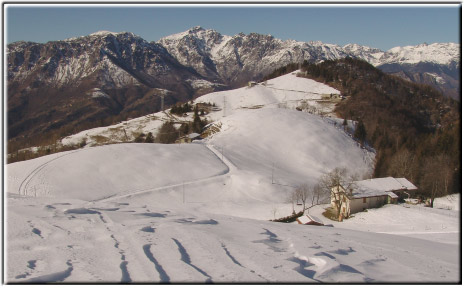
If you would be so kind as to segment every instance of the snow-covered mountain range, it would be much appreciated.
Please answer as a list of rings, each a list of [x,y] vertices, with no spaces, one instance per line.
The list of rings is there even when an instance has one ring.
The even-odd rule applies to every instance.
[[[342,47],[338,45],[323,43],[319,41],[300,42],[293,40],[283,41],[272,36],[253,33],[246,35],[241,33],[234,36],[225,36],[214,30],[195,27],[187,31],[162,38],[157,42],[164,47],[182,64],[192,68],[204,76],[214,75],[228,84],[243,84],[244,80],[258,78],[270,72],[279,67],[292,63],[300,63],[304,61],[315,62],[330,60],[346,57],[355,57],[360,58],[384,70],[384,65],[396,64],[401,66],[400,71],[406,71],[408,67],[423,64],[429,64],[435,66],[445,66],[458,74],[459,60],[459,44],[451,43],[444,43],[422,44],[415,46],[396,47],[386,51],[356,44],[349,44]],[[451,81],[444,79],[446,75],[433,71],[421,71],[434,76],[435,81],[417,79],[411,75],[405,75],[405,77],[416,82],[422,82],[430,84],[444,84]],[[449,76],[455,76],[451,72]]]
[[[359,57],[387,72],[417,82],[431,84],[452,97],[459,98],[459,44],[447,43],[422,44],[417,46],[397,47],[384,52],[379,49],[353,44],[342,46],[315,41],[305,42],[277,39],[272,36],[253,33],[246,35],[242,33],[232,36],[223,35],[214,30],[195,27],[184,32],[165,37],[156,42],[149,42],[132,33],[101,31],[85,36],[45,43],[17,42],[7,45],[8,73],[8,122],[9,138],[38,135],[58,128],[67,131],[79,125],[95,126],[98,122],[115,117],[135,117],[159,110],[161,106],[161,96],[165,97],[165,105],[188,100],[210,92],[240,87],[252,80],[259,80],[274,70],[290,63],[315,62],[346,57]]]
[[[67,39],[63,41],[54,41],[43,44],[20,41],[8,45],[8,79],[12,81],[25,80],[39,68],[45,73],[39,79],[47,79],[49,84],[54,86],[71,85],[92,75],[99,70],[105,77],[99,79],[103,87],[108,86],[122,87],[134,81],[151,86],[162,86],[162,80],[170,81],[164,78],[174,78],[173,70],[177,70],[176,60],[180,65],[195,69],[194,75],[185,75],[184,81],[188,78],[196,79],[196,73],[209,80],[216,80],[228,85],[235,84],[242,86],[245,81],[258,78],[277,68],[293,62],[297,63],[305,61],[316,62],[347,57],[355,57],[363,59],[376,66],[395,64],[400,65],[426,63],[447,66],[451,69],[459,67],[459,43],[444,43],[422,44],[414,46],[395,47],[385,52],[379,49],[353,44],[342,46],[314,41],[304,42],[277,39],[272,36],[253,33],[246,35],[242,33],[232,36],[223,35],[216,31],[197,26],[187,31],[165,37],[156,42],[149,42],[130,32],[117,32],[101,31],[85,36]]]

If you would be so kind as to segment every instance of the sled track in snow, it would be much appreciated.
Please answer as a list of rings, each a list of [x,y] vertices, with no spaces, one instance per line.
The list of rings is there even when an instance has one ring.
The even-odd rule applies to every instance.
[[[147,244],[143,245],[143,250],[147,258],[154,264],[155,268],[159,274],[161,284],[162,283],[170,283],[170,278],[165,271],[161,265],[160,265],[151,252],[150,249],[152,245],[150,244]]]
[[[56,160],[75,153],[80,152],[87,149],[82,149],[84,150],[78,150],[67,153],[52,159],[42,164],[37,167],[27,175],[21,183],[18,189],[18,193],[21,195],[27,195],[27,189],[29,185],[29,184],[34,177],[36,175],[48,165],[52,162]]]
[[[203,270],[196,266],[197,265],[192,264],[190,256],[187,252],[185,248],[177,239],[173,238],[171,239],[174,241],[178,248],[178,250],[181,256],[181,261],[185,262],[186,264],[190,266],[198,272],[207,278],[205,281],[205,283],[212,283],[212,277]]]
[[[204,181],[208,181],[220,177],[227,175],[233,170],[231,169],[236,169],[232,163],[224,156],[219,152],[211,145],[205,145],[205,147],[211,151],[220,161],[224,163],[227,169],[216,175],[205,178],[199,179],[177,184],[169,185],[161,187],[154,187],[142,189],[134,190],[135,191],[129,190],[125,192],[120,192],[120,194],[123,193],[124,195],[115,196],[115,194],[111,196],[97,200],[94,200],[94,202],[105,201],[146,193],[156,191],[173,188],[180,187],[184,185],[199,183]],[[33,178],[51,163],[59,159],[74,153],[82,152],[84,150],[93,149],[91,148],[86,148],[84,149],[76,150],[59,156],[52,159],[40,165],[30,172],[23,180],[20,185],[18,189],[18,194],[23,195],[27,195],[29,186]]]
[[[223,171],[218,174],[208,177],[175,184],[158,187],[154,187],[135,190],[133,191],[129,190],[125,192],[121,192],[110,196],[105,198],[100,199],[91,201],[95,203],[105,201],[105,202],[114,200],[138,195],[148,193],[165,190],[166,189],[171,189],[179,187],[186,185],[196,184],[213,180],[229,175],[233,171],[237,168],[223,155],[219,152],[211,145],[205,145],[205,147],[211,151],[221,162],[223,162],[227,169]],[[125,195],[118,195],[122,193]]]

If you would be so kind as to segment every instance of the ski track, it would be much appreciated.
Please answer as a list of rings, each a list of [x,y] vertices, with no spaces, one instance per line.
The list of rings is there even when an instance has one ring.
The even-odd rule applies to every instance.
[[[90,201],[93,203],[98,203],[104,201],[113,201],[119,199],[136,196],[142,194],[155,192],[160,191],[167,189],[171,189],[184,186],[185,185],[198,184],[214,180],[225,177],[231,174],[236,168],[226,157],[219,152],[211,145],[205,145],[205,147],[209,149],[218,159],[224,163],[227,169],[220,173],[216,175],[204,178],[181,183],[175,184],[159,187],[155,187],[144,189],[140,189],[132,191],[126,191],[124,195],[114,194],[111,196],[97,200]]]
[[[212,281],[212,277],[209,275],[204,271],[198,267],[191,263],[191,260],[189,255],[184,247],[177,239],[173,238],[172,239],[176,244],[178,247],[179,252],[181,255],[181,260],[187,264],[206,277],[207,277],[205,283],[213,283]]]
[[[226,254],[231,260],[233,263],[239,266],[248,270],[252,273],[256,275],[267,282],[268,280],[265,278],[260,274],[249,268],[247,268],[244,266],[233,256],[224,243],[221,243],[221,247],[222,247]]]
[[[106,230],[110,234],[109,236],[114,242],[114,246],[119,252],[121,261],[120,266],[122,277],[120,283],[131,283],[132,281],[130,274],[127,268],[128,262],[126,260],[126,256],[125,251],[120,248],[120,241],[115,237],[115,233],[111,230],[110,226],[111,222],[106,220],[106,218],[103,213],[94,208],[93,210],[82,208],[75,209],[69,209],[65,211],[65,214],[97,214],[104,225]]]
[[[124,198],[141,194],[148,193],[170,189],[180,187],[185,185],[196,184],[214,180],[218,178],[222,178],[231,174],[232,170],[235,170],[236,168],[226,157],[219,152],[211,145],[203,145],[212,152],[227,168],[227,169],[213,176],[181,183],[175,184],[159,187],[155,187],[143,189],[125,191],[113,194],[110,196],[95,200],[89,202],[98,203],[104,201],[111,201],[117,199]],[[18,189],[18,193],[26,195],[30,183],[33,178],[48,165],[56,160],[74,153],[80,152],[83,150],[93,149],[91,148],[87,148],[83,149],[70,152],[52,159],[42,164],[37,167],[26,176],[20,185]]]
[[[155,258],[150,250],[150,249],[152,245],[150,244],[146,244],[144,245],[143,246],[143,250],[148,259],[154,264],[155,268],[159,274],[161,284],[162,283],[170,283],[170,278],[167,274],[163,268],[158,262]]]
[[[233,262],[234,263],[239,266],[245,268],[242,264],[237,261],[231,254],[227,248],[224,243],[221,243],[221,245],[224,250],[226,254]]]
[[[34,177],[36,175],[47,166],[52,162],[56,160],[74,153],[80,152],[83,150],[88,150],[86,149],[82,149],[80,150],[72,151],[52,159],[42,164],[37,167],[26,176],[21,183],[18,189],[18,194],[23,195],[21,191],[23,191],[24,195],[27,195],[27,189],[29,185],[29,184]]]
[[[120,258],[122,261],[120,264],[121,273],[122,275],[121,279],[121,283],[131,283],[132,281],[130,275],[130,274],[127,268],[128,262],[126,259],[125,251],[120,248],[120,240],[119,242],[112,231],[109,226],[109,222],[105,218],[102,212],[96,211],[98,214],[100,219],[103,223],[105,225],[106,229],[110,234],[110,238],[113,239],[114,243],[114,247],[119,250],[118,253],[120,254]]]

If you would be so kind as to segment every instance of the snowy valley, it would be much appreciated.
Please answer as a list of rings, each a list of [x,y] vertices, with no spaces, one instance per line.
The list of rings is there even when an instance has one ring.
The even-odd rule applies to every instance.
[[[156,134],[167,119],[179,124],[192,119],[192,113],[181,116],[170,114],[169,110],[125,121],[112,126],[90,129],[62,139],[61,144],[86,143],[83,148],[7,165],[5,194],[6,204],[6,282],[11,283],[39,283],[54,282],[77,283],[234,283],[238,282],[257,283],[456,283],[460,281],[460,213],[457,206],[458,200],[440,199],[434,208],[426,208],[421,205],[392,204],[358,213],[341,223],[327,219],[322,214],[329,203],[313,207],[308,213],[322,220],[326,226],[310,226],[272,222],[268,220],[291,215],[293,206],[287,200],[290,192],[303,183],[314,185],[321,175],[337,167],[347,167],[362,178],[370,176],[374,168],[375,151],[362,147],[343,129],[342,122],[332,112],[338,100],[328,100],[329,95],[340,95],[339,91],[316,81],[298,77],[296,72],[233,90],[209,93],[198,98],[193,103],[212,103],[217,107],[205,116],[216,130],[202,140],[187,144],[126,143],[127,136],[150,132]]]

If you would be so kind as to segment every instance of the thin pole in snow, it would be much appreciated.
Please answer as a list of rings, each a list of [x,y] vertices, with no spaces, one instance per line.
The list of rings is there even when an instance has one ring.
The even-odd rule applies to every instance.
[[[224,98],[223,96],[224,100],[223,111],[223,117],[227,116],[226,115],[226,99],[224,94]]]
[[[163,113],[164,109],[164,95],[163,94],[159,97],[161,97],[161,110]]]
[[[183,203],[185,203],[185,192],[184,181],[183,184]]]
[[[273,161],[272,174],[272,185],[274,182],[274,163]]]

